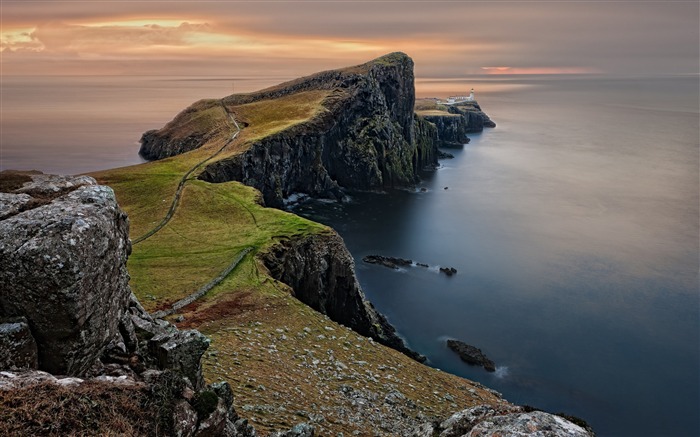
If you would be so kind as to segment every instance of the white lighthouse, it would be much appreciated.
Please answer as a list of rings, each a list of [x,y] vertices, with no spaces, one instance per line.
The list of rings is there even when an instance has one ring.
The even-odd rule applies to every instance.
[[[474,89],[472,87],[470,93],[470,94],[468,98],[467,97],[467,101],[475,101],[474,93]]]

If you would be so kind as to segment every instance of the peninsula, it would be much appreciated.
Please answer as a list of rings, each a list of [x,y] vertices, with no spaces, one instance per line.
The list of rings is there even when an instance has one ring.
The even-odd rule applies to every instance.
[[[413,61],[403,53],[393,53],[361,65],[319,73],[253,93],[196,102],[162,128],[144,133],[140,153],[152,162],[71,178],[22,173],[2,173],[0,188],[0,348],[6,358],[0,373],[0,409],[7,427],[19,424],[36,397],[86,399],[91,428],[110,434],[123,432],[113,417],[101,416],[105,396],[114,396],[113,404],[133,408],[125,399],[140,399],[139,425],[128,432],[136,436],[160,429],[171,435],[290,436],[337,435],[466,435],[470,432],[516,433],[543,430],[554,436],[587,436],[591,433],[561,417],[512,405],[489,388],[421,364],[424,358],[409,348],[382,315],[366,300],[355,275],[354,262],[341,238],[331,229],[280,209],[291,196],[303,195],[341,200],[347,190],[379,190],[413,186],[423,169],[437,166],[438,144],[465,142],[465,132],[491,125],[477,105],[415,110]],[[37,423],[52,423],[51,404],[32,410]],[[59,333],[46,328],[52,324],[63,327]],[[58,433],[83,430],[57,427]]]

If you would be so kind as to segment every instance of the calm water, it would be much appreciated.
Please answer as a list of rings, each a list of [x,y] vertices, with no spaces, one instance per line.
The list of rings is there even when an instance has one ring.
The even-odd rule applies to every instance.
[[[698,116],[698,78],[617,79],[589,78],[507,80],[481,78],[466,81],[424,80],[417,83],[418,96],[452,95],[474,86],[483,108],[499,125],[477,136],[437,171],[424,176],[425,193],[354,194],[349,204],[306,203],[297,211],[333,226],[342,234],[357,263],[358,276],[367,295],[415,349],[428,356],[434,366],[481,382],[502,392],[508,400],[585,417],[602,436],[633,435],[700,435],[700,304],[698,296]],[[278,78],[191,80],[187,78],[7,78],[2,79],[2,118],[0,168],[34,168],[49,172],[75,173],[137,163],[138,138],[143,131],[161,126],[180,110],[198,98],[221,97],[233,91],[249,91],[282,81]],[[458,338],[479,347],[499,365],[495,375],[466,365],[444,346],[446,338]],[[362,263],[361,258],[369,253],[399,256],[430,264],[433,269],[410,268],[398,272]],[[437,266],[454,266],[459,273],[451,279],[435,272]]]

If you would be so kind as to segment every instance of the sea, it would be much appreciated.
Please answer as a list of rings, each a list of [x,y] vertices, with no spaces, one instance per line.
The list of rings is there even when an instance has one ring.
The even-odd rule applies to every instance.
[[[563,76],[477,76],[453,79],[417,78],[417,97],[444,97],[474,88],[480,106],[498,125],[475,135],[461,148],[447,150],[455,158],[441,160],[438,170],[426,171],[415,189],[350,194],[344,203],[309,201],[294,207],[296,213],[332,226],[341,234],[355,259],[358,278],[368,299],[385,315],[411,347],[426,356],[433,367],[483,383],[512,402],[582,417],[602,436],[700,436],[700,347],[699,244],[700,93],[698,76],[646,76],[569,75]],[[290,78],[276,77],[2,77],[0,169],[28,169],[72,174],[139,163],[138,141],[142,132],[160,127],[193,101],[258,89]],[[464,364],[446,345],[446,339],[459,339],[480,349],[498,365],[494,373]],[[403,257],[430,267],[408,266],[394,270],[361,261],[366,254]],[[439,272],[439,267],[454,267],[458,272],[451,277]]]

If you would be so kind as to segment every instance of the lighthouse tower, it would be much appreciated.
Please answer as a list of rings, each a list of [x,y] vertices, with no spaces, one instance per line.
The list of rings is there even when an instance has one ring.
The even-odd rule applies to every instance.
[[[474,93],[474,89],[472,88],[470,92],[470,94],[468,98],[466,99],[469,101],[475,101]]]

